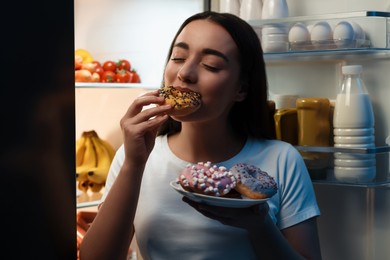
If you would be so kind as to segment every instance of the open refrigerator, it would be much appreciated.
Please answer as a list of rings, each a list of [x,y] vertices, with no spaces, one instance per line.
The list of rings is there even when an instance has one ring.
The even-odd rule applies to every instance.
[[[390,259],[390,252],[387,248],[387,244],[390,239],[390,164],[389,160],[390,126],[390,72],[390,1],[377,1],[361,0],[323,1],[287,0],[290,16],[282,19],[260,20],[252,20],[248,22],[253,26],[259,28],[270,23],[279,23],[291,26],[297,22],[312,23],[322,20],[326,20],[333,24],[346,19],[358,22],[366,32],[370,43],[366,46],[334,49],[327,47],[315,50],[297,50],[291,49],[281,52],[264,53],[270,90],[270,97],[275,94],[324,97],[334,100],[338,92],[341,78],[341,65],[360,64],[364,67],[363,79],[366,83],[373,105],[375,117],[375,148],[358,152],[375,154],[377,159],[377,177],[372,181],[365,183],[343,183],[332,178],[332,165],[328,165],[327,178],[313,181],[321,212],[318,222],[323,259]],[[154,0],[120,0],[108,1],[76,0],[75,5],[75,48],[87,48],[97,60],[129,58],[141,75],[142,82],[138,84],[103,84],[77,83],[75,88],[76,100],[76,137],[80,136],[81,132],[93,129],[97,131],[102,138],[111,142],[116,150],[122,142],[119,121],[133,99],[146,91],[160,87],[164,63],[170,42],[182,21],[192,14],[206,9],[219,10],[219,1],[177,0],[162,1]],[[302,151],[332,154],[336,151],[332,148],[312,147],[296,147]],[[78,202],[79,209],[96,206],[98,200],[94,197]]]

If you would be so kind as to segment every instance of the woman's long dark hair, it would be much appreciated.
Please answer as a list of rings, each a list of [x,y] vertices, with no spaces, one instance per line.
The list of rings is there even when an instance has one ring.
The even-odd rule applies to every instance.
[[[237,134],[259,139],[264,138],[273,138],[273,125],[271,125],[270,112],[270,108],[268,104],[268,96],[266,72],[263,53],[258,36],[252,27],[246,22],[240,18],[230,13],[221,13],[210,11],[206,11],[194,15],[185,20],[176,34],[171,44],[166,62],[168,63],[176,39],[186,25],[195,20],[209,20],[223,27],[229,33],[236,44],[238,49],[240,60],[240,77],[241,85],[247,93],[245,100],[235,103],[230,112],[229,119],[233,129]],[[181,128],[181,123],[171,118],[159,128],[158,135],[169,134],[179,132]]]

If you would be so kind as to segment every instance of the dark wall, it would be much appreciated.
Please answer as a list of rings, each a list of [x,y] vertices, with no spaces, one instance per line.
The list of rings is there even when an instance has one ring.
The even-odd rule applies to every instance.
[[[5,259],[76,259],[75,206],[74,156],[75,151],[74,84],[74,6],[73,1],[60,0],[56,1],[23,1],[3,1],[1,8],[1,77],[0,86],[1,100],[0,105],[1,139],[0,159],[1,193],[1,234],[6,243],[2,243],[1,255]]]

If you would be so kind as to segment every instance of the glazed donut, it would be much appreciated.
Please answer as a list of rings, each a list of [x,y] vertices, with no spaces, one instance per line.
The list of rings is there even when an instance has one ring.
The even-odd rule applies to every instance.
[[[164,104],[170,104],[173,108],[173,112],[170,113],[170,115],[186,115],[191,113],[195,111],[200,107],[201,103],[201,95],[196,92],[188,90],[180,90],[172,86],[168,86],[160,88],[159,93],[160,91],[160,96],[164,97],[165,101]]]
[[[178,180],[180,184],[184,190],[196,193],[220,197],[225,196],[231,191],[235,188],[237,182],[235,177],[231,172],[226,169],[226,167],[213,165],[209,162],[204,163],[200,162],[196,164],[189,164],[183,169],[179,175]]]
[[[252,199],[263,199],[271,197],[277,192],[277,185],[273,177],[269,175],[256,166],[243,163],[238,163],[230,169],[231,173],[235,176],[237,180],[237,184],[235,188],[242,196]]]

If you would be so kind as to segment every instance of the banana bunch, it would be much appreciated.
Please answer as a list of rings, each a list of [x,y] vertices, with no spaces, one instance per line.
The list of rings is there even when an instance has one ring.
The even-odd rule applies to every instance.
[[[91,130],[92,131],[84,131],[79,139],[76,140],[76,180],[78,189],[85,192],[89,190],[93,192],[99,192],[104,187],[109,169],[115,153],[115,151],[111,144],[105,140],[101,139],[95,131]]]

